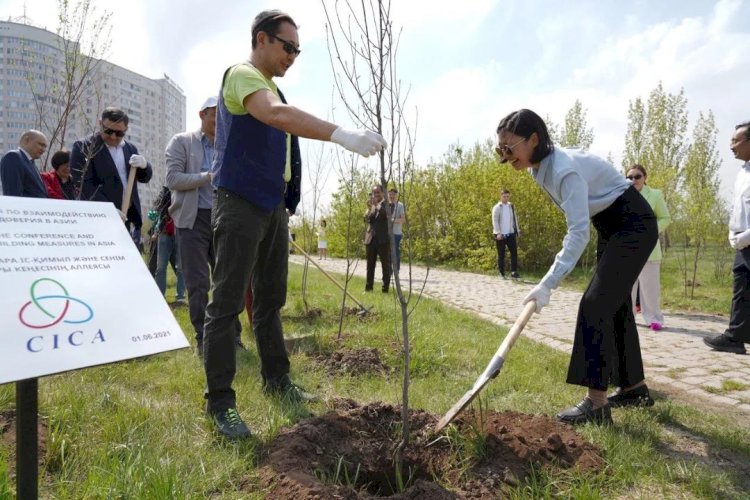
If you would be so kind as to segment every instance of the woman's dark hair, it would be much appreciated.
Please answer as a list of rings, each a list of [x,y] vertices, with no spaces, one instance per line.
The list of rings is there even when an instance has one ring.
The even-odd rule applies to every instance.
[[[63,164],[69,163],[70,159],[70,153],[67,151],[58,151],[53,154],[51,161],[51,165],[55,171],[59,169]]]
[[[629,171],[634,169],[640,171],[645,179],[647,176],[646,168],[639,164],[634,164],[627,170]]]
[[[554,146],[545,123],[536,113],[528,109],[521,109],[511,113],[502,119],[497,128],[498,135],[506,131],[515,135],[528,139],[536,132],[539,141],[534,151],[530,160],[532,164],[537,164],[554,151]]]

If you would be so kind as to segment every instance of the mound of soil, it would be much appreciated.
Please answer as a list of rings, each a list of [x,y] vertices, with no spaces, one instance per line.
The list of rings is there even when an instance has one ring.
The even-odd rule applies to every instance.
[[[16,458],[16,416],[14,410],[0,412],[0,442],[4,448],[10,451],[9,456],[8,467],[11,478],[15,477]],[[38,455],[40,466],[46,456],[48,431],[46,422],[40,416],[37,430],[38,434]]]
[[[316,361],[324,365],[327,371],[331,375],[347,374],[355,376],[367,373],[390,373],[390,368],[381,361],[378,350],[374,348],[360,348],[358,349],[341,349],[328,354],[320,354],[314,357]]]
[[[308,419],[282,431],[264,450],[260,470],[262,484],[271,498],[375,498],[412,499],[496,498],[503,495],[502,489],[525,482],[533,465],[552,472],[573,467],[592,473],[603,469],[604,462],[599,450],[587,442],[571,428],[544,417],[511,412],[486,412],[481,426],[470,416],[457,423],[460,438],[444,436],[438,439],[430,435],[439,417],[418,410],[410,411],[410,444],[404,454],[403,480],[409,487],[398,493],[396,473],[393,460],[401,430],[400,407],[378,403],[360,406],[349,400],[337,403],[338,408],[322,416]],[[477,442],[477,437],[483,441],[482,453],[473,453],[467,450],[467,442]]]

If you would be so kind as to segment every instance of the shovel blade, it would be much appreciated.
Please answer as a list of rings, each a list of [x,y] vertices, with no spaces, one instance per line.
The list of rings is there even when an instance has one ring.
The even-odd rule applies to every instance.
[[[440,432],[449,424],[454,420],[456,416],[464,410],[491,379],[488,377],[482,377],[474,385],[471,390],[467,391],[454,405],[440,420],[435,427],[435,432]]]
[[[435,432],[439,432],[445,428],[460,412],[464,410],[491,379],[496,377],[501,369],[507,355],[533,313],[536,306],[535,302],[531,301],[524,306],[523,311],[510,330],[497,352],[484,371],[476,381],[471,390],[464,394],[461,398],[440,420],[435,428]]]

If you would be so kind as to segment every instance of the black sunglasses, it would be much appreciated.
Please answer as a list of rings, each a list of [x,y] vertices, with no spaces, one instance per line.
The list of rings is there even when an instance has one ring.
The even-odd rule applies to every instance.
[[[290,42],[283,39],[272,33],[266,33],[271,37],[283,43],[283,49],[287,54],[292,55],[298,56],[302,51]]]
[[[633,174],[635,175],[627,176],[625,177],[629,180],[639,180],[644,177],[643,176],[642,174]]]
[[[101,132],[107,135],[114,135],[120,138],[124,137],[126,135],[126,131],[115,130],[109,128],[103,127]]]

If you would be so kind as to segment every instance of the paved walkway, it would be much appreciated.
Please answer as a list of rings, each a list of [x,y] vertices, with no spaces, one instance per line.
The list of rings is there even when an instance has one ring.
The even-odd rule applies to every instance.
[[[724,332],[728,319],[715,316],[665,312],[665,328],[659,332],[653,332],[637,317],[641,346],[648,384],[671,395],[703,398],[711,404],[728,405],[742,413],[750,415],[750,355],[739,355],[712,351],[701,341],[705,336]],[[522,300],[533,286],[528,284],[475,273],[430,269],[425,289],[425,295],[463,310],[472,312],[497,324],[510,327],[521,312]],[[571,351],[576,315],[581,293],[559,288],[553,292],[550,304],[538,315],[533,315],[523,332],[524,336],[566,353]],[[343,274],[347,263],[340,259],[329,259],[324,261],[314,261],[327,270]],[[412,266],[412,279],[416,287],[421,285],[425,275],[425,268]],[[725,390],[726,381],[735,381],[748,387],[738,390]],[[364,277],[366,267],[364,261],[358,261],[354,274]],[[291,262],[303,264],[303,256],[291,255]],[[402,286],[408,277],[408,267],[402,267]],[[376,278],[380,277],[380,268],[378,264]],[[376,282],[376,292],[380,285]]]

